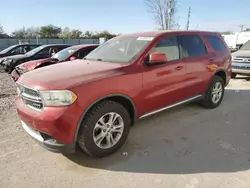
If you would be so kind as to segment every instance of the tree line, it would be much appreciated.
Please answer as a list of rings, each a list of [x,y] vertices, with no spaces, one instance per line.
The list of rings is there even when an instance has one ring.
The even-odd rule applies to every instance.
[[[234,34],[234,32],[232,31],[223,31],[225,32],[221,32],[221,34],[227,35]],[[243,31],[250,31],[250,28],[247,28]]]
[[[5,33],[3,28],[0,24],[0,38],[16,38],[20,39],[31,38],[48,38],[75,39],[86,39],[84,38],[93,39],[98,39],[102,37],[108,38],[109,39],[114,37],[118,35],[116,34],[110,33],[110,32],[106,30],[98,32],[96,31],[83,31],[76,29],[71,29],[68,27],[62,28],[51,24],[43,26],[39,27],[32,27],[26,28],[24,27],[20,29],[15,30],[9,35]]]

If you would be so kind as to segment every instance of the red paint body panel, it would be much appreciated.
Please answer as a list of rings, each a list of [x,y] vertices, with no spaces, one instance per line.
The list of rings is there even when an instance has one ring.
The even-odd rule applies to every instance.
[[[16,102],[17,110],[19,117],[26,123],[31,127],[34,129],[47,134],[51,136],[59,142],[65,144],[69,144],[73,142],[74,140],[74,135],[76,127],[77,126],[72,126],[72,124],[77,124],[78,123],[78,119],[81,114],[81,108],[77,105],[73,105],[69,107],[56,107],[58,108],[45,107],[44,111],[38,112],[33,110],[29,108],[22,102],[20,98],[18,98]]]
[[[131,99],[134,104],[137,118],[150,112],[194,96],[199,95],[203,95],[208,87],[211,78],[217,71],[222,70],[227,74],[226,84],[230,81],[231,59],[230,51],[220,52],[215,52],[211,47],[203,36],[207,32],[188,32],[191,34],[199,34],[206,45],[208,54],[197,58],[184,58],[155,66],[148,66],[144,65],[145,58],[151,48],[161,39],[166,36],[186,34],[187,32],[160,32],[144,33],[135,34],[135,36],[154,36],[156,37],[138,56],[134,61],[128,64],[114,63],[96,61],[78,60],[49,66],[26,73],[19,78],[18,82],[24,85],[40,90],[48,90],[67,89],[72,91],[77,95],[77,99],[70,107],[47,107],[40,112],[34,111],[25,106],[19,98],[17,101],[17,110],[21,119],[36,130],[47,133],[62,143],[70,143],[74,142],[74,135],[83,112],[98,99],[111,95],[124,95]],[[216,65],[216,70],[209,70],[210,65]],[[208,32],[208,34],[216,35],[216,34]]]

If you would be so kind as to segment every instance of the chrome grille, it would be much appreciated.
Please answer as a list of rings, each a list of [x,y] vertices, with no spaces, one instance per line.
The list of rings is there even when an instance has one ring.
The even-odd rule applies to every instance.
[[[238,62],[243,62],[250,63],[250,57],[245,57],[237,56],[232,60]]]
[[[19,90],[19,94],[23,102],[29,107],[35,110],[42,110],[43,108],[42,98],[41,97],[38,91],[35,90],[25,86],[18,83],[17,84]]]

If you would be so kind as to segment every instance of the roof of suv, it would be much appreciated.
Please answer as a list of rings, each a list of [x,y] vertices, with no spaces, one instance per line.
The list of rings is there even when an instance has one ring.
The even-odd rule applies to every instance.
[[[142,32],[138,33],[124,34],[121,36],[130,36],[151,37],[156,37],[163,34],[172,32],[175,33],[207,33],[216,34],[214,33],[218,34],[219,32],[206,31],[196,30],[160,30],[156,31]]]

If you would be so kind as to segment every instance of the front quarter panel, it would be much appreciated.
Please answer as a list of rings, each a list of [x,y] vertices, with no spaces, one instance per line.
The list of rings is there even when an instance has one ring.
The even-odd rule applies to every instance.
[[[133,74],[127,74],[119,75],[112,77],[95,81],[93,82],[87,83],[83,85],[72,88],[72,91],[76,93],[77,97],[77,103],[82,107],[83,111],[90,105],[99,99],[105,97],[105,96],[116,95],[124,95],[130,98],[131,98],[134,103],[136,108],[139,105],[140,99],[139,95],[142,89],[142,75],[139,73],[135,73]]]

